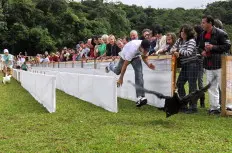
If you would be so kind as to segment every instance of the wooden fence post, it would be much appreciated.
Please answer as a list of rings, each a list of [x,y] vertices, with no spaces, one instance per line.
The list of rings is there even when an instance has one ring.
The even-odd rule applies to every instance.
[[[221,114],[222,116],[226,116],[226,77],[227,71],[226,73],[227,69],[226,65],[227,61],[227,57],[226,59],[227,56],[222,56],[221,59],[222,63],[220,64],[222,64],[221,67],[222,65],[221,72]]]
[[[172,62],[171,66],[172,74],[172,95],[173,95],[176,88],[176,79],[177,65],[177,59],[175,55],[173,55],[172,58],[171,62]]]

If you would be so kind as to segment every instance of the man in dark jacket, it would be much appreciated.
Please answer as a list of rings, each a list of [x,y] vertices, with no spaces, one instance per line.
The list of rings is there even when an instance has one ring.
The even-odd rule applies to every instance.
[[[217,80],[213,83],[211,87],[208,91],[209,91],[209,96],[210,106],[209,113],[212,114],[218,114],[220,113],[219,92],[219,88],[221,84],[221,55],[229,52],[231,45],[230,41],[228,37],[227,33],[222,30],[215,27],[214,26],[214,19],[210,16],[205,16],[202,18],[202,22],[201,24],[204,31],[203,32],[201,36],[199,47],[202,56],[204,56],[204,68],[206,69],[207,81],[208,83],[215,76],[217,76]]]

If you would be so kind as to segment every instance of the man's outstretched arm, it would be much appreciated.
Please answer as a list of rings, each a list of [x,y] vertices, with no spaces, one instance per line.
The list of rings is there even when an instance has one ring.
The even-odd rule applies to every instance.
[[[127,67],[130,63],[129,61],[125,60],[122,67],[120,75],[118,82],[118,83],[120,87],[123,83],[124,74],[125,74]]]
[[[144,62],[149,68],[154,70],[155,68],[155,66],[151,63],[148,62],[148,56],[142,56],[142,58]]]

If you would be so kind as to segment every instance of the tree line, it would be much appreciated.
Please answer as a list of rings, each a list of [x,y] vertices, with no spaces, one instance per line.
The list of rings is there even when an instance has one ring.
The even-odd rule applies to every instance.
[[[215,2],[207,5],[206,9],[187,9],[182,8],[170,9],[155,9],[150,7],[146,8],[134,5],[131,6],[123,4],[119,2],[103,2],[103,0],[83,0],[80,2],[64,0],[0,0],[0,49],[8,48],[12,54],[17,54],[26,51],[29,55],[33,55],[47,51],[51,52],[66,46],[71,48],[75,46],[78,41],[90,38],[94,35],[109,34],[113,34],[119,37],[129,35],[130,30],[134,29],[140,32],[145,28],[149,28],[152,30],[156,25],[160,25],[164,28],[166,32],[178,32],[179,27],[183,24],[200,24],[202,16],[205,14],[209,14],[223,22],[225,29],[232,39],[232,0]]]

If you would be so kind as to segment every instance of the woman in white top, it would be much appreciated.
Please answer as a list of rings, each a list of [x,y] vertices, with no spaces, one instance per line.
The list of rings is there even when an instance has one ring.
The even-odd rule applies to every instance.
[[[154,53],[151,55],[155,55],[155,51],[156,52],[161,49],[165,47],[166,45],[166,35],[163,35],[164,31],[163,28],[162,28],[158,26],[158,28],[157,26],[155,30],[156,36],[156,45],[154,49]]]

